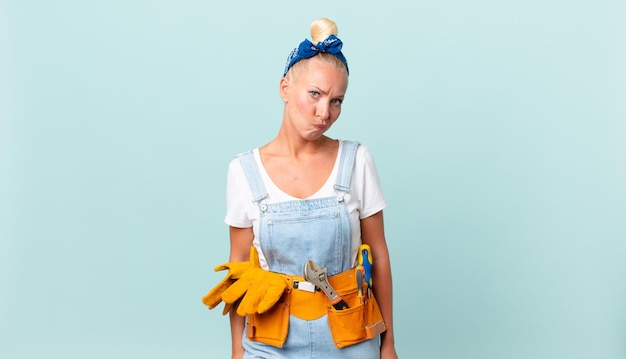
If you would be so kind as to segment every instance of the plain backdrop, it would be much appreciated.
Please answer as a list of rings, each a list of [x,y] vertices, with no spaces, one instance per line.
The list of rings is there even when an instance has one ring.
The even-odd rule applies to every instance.
[[[402,358],[463,359],[622,359],[626,357],[626,24],[626,3],[620,0],[464,1],[344,1],[56,0],[3,0],[0,9],[0,357],[10,359],[65,358],[227,358],[230,354],[229,323],[219,310],[207,311],[200,298],[223,277],[212,268],[228,259],[228,231],[224,222],[226,165],[238,153],[265,144],[276,135],[282,116],[278,84],[288,52],[307,36],[312,20],[325,16],[337,22],[350,68],[350,85],[340,119],[328,134],[333,137],[360,141],[373,152],[388,203],[385,213],[387,238],[392,259],[397,349]]]

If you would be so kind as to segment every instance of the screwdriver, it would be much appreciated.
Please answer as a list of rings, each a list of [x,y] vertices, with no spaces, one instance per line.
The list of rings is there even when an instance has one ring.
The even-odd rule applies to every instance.
[[[371,255],[371,250],[369,245],[365,244],[361,244],[359,248],[358,259],[358,264],[364,268],[364,279],[367,284],[368,288],[368,299],[371,295],[372,281],[372,271],[373,259]]]
[[[359,265],[357,266],[356,267],[356,271],[357,291],[357,296],[359,299],[359,303],[363,303],[364,292],[363,291],[363,277],[364,267],[360,265]]]

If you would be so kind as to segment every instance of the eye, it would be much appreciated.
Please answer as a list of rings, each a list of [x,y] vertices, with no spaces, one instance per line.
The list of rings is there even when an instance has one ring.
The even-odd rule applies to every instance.
[[[308,92],[311,94],[310,95],[315,98],[317,98],[321,95],[320,94],[318,91],[312,90]]]
[[[333,99],[332,102],[332,104],[337,105],[341,105],[343,103],[343,99]]]

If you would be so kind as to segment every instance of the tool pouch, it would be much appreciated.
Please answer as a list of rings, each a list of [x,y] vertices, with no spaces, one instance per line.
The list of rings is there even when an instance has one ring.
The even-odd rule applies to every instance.
[[[288,303],[282,300],[277,303],[268,311],[262,314],[255,313],[247,315],[246,331],[246,335],[248,339],[280,348],[282,348],[285,342],[287,336],[290,316]]]
[[[373,338],[385,331],[386,329],[378,304],[373,294],[368,298],[366,294],[364,297],[358,297],[356,290],[341,291],[337,289],[337,293],[344,299],[350,308],[342,310],[337,310],[333,307],[329,305],[328,316],[328,320],[332,336],[335,343],[336,347],[341,348],[356,344]]]
[[[293,288],[293,282],[305,280],[301,277],[287,276],[288,288],[278,302],[268,311],[262,314],[255,313],[247,315],[246,335],[249,340],[255,341],[282,348],[286,340],[289,327],[289,321],[290,315],[306,320],[315,320],[327,314],[330,330],[336,347],[341,348],[356,344],[375,337],[386,330],[379,307],[373,294],[368,298],[367,294],[361,297],[357,296],[356,274],[355,269],[351,269],[328,278],[329,282],[337,292],[350,307],[344,310],[336,310],[330,303],[328,298],[320,291],[312,293],[299,291]]]

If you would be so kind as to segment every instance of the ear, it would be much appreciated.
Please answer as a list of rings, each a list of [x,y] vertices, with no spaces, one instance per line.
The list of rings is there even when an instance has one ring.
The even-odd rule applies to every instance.
[[[286,76],[281,78],[279,85],[279,92],[282,99],[285,103],[287,102],[289,90],[289,88],[290,90],[289,81]]]

